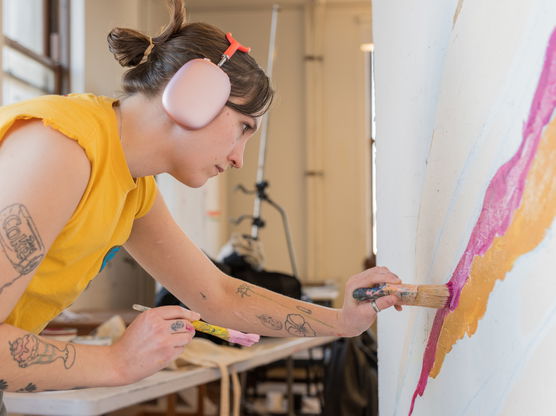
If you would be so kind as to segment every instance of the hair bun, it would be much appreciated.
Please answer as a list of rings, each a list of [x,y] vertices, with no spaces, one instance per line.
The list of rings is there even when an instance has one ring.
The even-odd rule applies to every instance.
[[[119,28],[115,28],[110,31],[107,37],[110,52],[114,54],[115,59],[124,67],[132,67],[137,65],[141,62],[147,51],[151,46],[152,43],[151,38],[133,29]]]

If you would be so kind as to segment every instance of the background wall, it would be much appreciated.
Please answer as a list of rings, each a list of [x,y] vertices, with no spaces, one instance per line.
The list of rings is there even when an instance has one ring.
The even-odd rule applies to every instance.
[[[330,1],[324,2],[292,1],[280,2],[273,83],[277,92],[276,100],[270,114],[266,175],[270,184],[269,195],[285,208],[289,216],[301,278],[306,281],[332,279],[340,282],[346,277],[361,270],[363,260],[370,250],[369,120],[365,101],[367,97],[365,55],[360,49],[361,43],[370,42],[370,6],[369,2]],[[215,24],[252,46],[254,56],[262,66],[266,65],[272,1],[205,2],[192,0],[188,2],[191,20],[204,20]],[[234,191],[237,184],[253,187],[255,183],[259,141],[255,139],[247,149],[244,168],[226,176],[227,206],[224,216],[235,218],[252,212],[253,198]],[[263,216],[268,226],[260,233],[268,258],[267,269],[289,272],[290,268],[281,219],[273,209],[264,204]],[[225,236],[234,231],[249,232],[249,225],[246,221],[240,228],[225,223]]]
[[[556,210],[554,202],[545,198],[555,186],[554,175],[544,168],[538,178],[532,173],[554,156],[556,96],[552,90],[556,77],[556,41],[549,38],[556,27],[556,4],[545,0],[500,2],[479,0],[433,1],[411,5],[395,1],[374,2],[374,25],[377,99],[378,259],[410,283],[442,283],[458,281],[460,270],[463,283],[453,309],[437,312],[420,308],[407,308],[402,315],[389,310],[379,316],[380,415],[404,415],[410,412],[412,399],[416,399],[413,415],[515,415],[552,413],[552,366],[539,364],[552,362],[550,351],[555,342],[555,302],[537,293],[552,292],[556,286],[550,275],[539,270],[553,270],[555,261],[548,255],[556,249],[553,220]],[[527,176],[524,182],[513,182],[517,176],[511,167],[520,165]],[[522,251],[520,245],[533,234],[538,236]],[[523,161],[528,153],[534,155],[530,166]],[[510,201],[517,201],[519,207],[509,211]],[[539,185],[544,191],[527,193]],[[491,233],[490,229],[500,223],[505,224]],[[540,224],[545,214],[549,219]]]
[[[386,0],[373,2],[373,35],[375,46],[376,124],[377,170],[377,259],[379,264],[385,265],[407,282],[418,282],[416,272],[418,260],[416,256],[417,226],[428,154],[436,118],[437,105],[446,54],[449,45],[456,0],[442,1],[431,0],[410,3]],[[379,351],[379,368],[380,415],[401,415],[408,410],[408,392],[402,386],[411,389],[418,376],[421,353],[434,315],[430,312],[407,309],[402,314],[389,310],[381,313],[378,319]],[[412,363],[411,368],[397,366],[400,361]],[[407,341],[406,334],[411,336]]]
[[[86,92],[117,97],[120,93],[120,80],[123,70],[108,50],[106,36],[113,27],[119,26],[146,29],[147,20],[141,14],[142,0],[120,0],[116,1],[100,0],[91,1],[81,0],[72,0],[70,8],[71,16],[71,61],[70,76],[72,92]],[[75,301],[71,308],[75,310],[94,309],[128,309],[135,303],[153,304],[155,285],[151,277],[139,267],[123,249],[92,282],[88,289]]]
[[[278,20],[276,55],[273,81],[277,94],[270,118],[266,175],[270,183],[269,196],[284,207],[289,217],[300,277],[304,281],[332,280],[342,284],[346,278],[362,269],[362,262],[371,249],[369,110],[368,105],[368,56],[360,50],[360,45],[371,41],[369,1],[326,1],[288,0],[282,2]],[[113,26],[135,27],[154,36],[167,21],[166,1],[160,0],[127,0],[119,2],[74,0],[72,4],[72,79],[74,91],[88,91],[112,96],[117,93],[122,70],[107,49],[105,37]],[[159,177],[160,188],[179,224],[196,243],[210,255],[216,256],[233,231],[250,233],[248,220],[238,227],[231,224],[228,219],[252,213],[253,197],[234,191],[237,184],[254,187],[259,143],[256,135],[247,148],[244,168],[212,181],[202,189],[188,189],[164,174]],[[272,2],[267,0],[221,1],[191,0],[186,2],[190,21],[201,20],[217,25],[253,48],[252,54],[262,66],[266,66]],[[137,283],[137,269],[127,257],[118,255],[103,277],[95,280],[85,295],[75,303],[74,308],[112,306],[105,295]],[[267,259],[266,269],[290,272],[290,264],[281,219],[271,206],[263,205],[262,215],[268,226],[260,232]],[[150,287],[140,277],[139,291],[149,293]],[[121,294],[126,299],[139,295]]]

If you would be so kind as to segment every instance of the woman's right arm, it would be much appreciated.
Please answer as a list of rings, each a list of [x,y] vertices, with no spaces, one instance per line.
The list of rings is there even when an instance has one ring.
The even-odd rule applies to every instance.
[[[187,344],[193,335],[192,331],[172,332],[168,330],[174,321],[197,319],[190,312],[178,307],[158,308],[143,314],[135,320],[119,342],[110,347],[87,346],[49,340],[4,323],[33,277],[37,268],[55,239],[74,212],[86,188],[90,174],[90,164],[83,149],[75,141],[48,127],[38,120],[17,121],[8,132],[4,141],[0,145],[0,365],[0,389],[6,391],[35,391],[118,385],[132,382],[158,371],[182,351],[180,347]]]

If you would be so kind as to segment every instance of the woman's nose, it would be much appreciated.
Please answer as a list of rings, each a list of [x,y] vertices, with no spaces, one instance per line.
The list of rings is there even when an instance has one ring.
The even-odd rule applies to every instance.
[[[243,165],[243,155],[244,157],[245,144],[238,144],[229,155],[229,161],[232,167],[235,168],[241,168]]]

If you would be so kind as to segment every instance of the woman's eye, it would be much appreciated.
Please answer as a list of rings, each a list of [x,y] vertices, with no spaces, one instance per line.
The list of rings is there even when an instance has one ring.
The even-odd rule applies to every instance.
[[[243,123],[242,126],[242,134],[244,134],[249,131],[251,130],[251,126],[249,124],[245,123]]]

